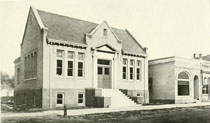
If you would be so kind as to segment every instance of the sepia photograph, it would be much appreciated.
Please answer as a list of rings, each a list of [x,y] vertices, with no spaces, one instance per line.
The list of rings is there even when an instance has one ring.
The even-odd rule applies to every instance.
[[[1,123],[210,123],[210,0],[0,0],[0,28],[1,38],[0,53],[1,111],[0,115]]]

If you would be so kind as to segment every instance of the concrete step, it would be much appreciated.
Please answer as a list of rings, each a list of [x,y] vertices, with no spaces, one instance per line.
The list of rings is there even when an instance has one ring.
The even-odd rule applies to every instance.
[[[111,106],[109,107],[114,107],[129,106],[136,106],[137,104],[131,99],[124,94],[120,91],[117,89],[103,89],[102,92],[102,96],[105,97],[111,97]]]

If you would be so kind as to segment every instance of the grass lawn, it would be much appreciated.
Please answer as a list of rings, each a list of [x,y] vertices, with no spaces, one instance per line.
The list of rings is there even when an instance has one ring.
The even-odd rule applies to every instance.
[[[65,117],[57,115],[52,115],[36,117],[28,117],[10,118],[2,119],[2,123],[82,123],[86,122],[91,123],[99,123],[97,122],[105,123],[103,122],[109,123],[113,122],[122,123],[210,123],[210,106],[203,106],[205,107],[183,108],[166,109],[160,110],[140,111],[134,111],[120,112],[114,113],[94,114],[75,116],[71,116]]]

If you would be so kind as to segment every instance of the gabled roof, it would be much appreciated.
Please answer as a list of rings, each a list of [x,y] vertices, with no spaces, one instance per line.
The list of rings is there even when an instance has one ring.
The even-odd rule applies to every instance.
[[[86,44],[85,38],[85,34],[88,33],[89,33],[93,30],[98,26],[98,24],[91,22],[86,21],[73,18],[55,14],[39,10],[37,10],[43,23],[46,28],[48,28],[47,37],[51,39],[61,40],[66,41],[83,44]],[[115,28],[111,28],[122,43],[122,50],[127,52],[139,54],[146,55],[146,54],[143,48],[132,36],[127,30],[123,30]]]

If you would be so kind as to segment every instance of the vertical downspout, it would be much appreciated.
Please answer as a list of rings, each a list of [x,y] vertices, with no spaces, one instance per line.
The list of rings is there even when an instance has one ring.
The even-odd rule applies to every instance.
[[[148,67],[149,64],[148,64],[148,60],[147,60],[148,59],[147,57],[148,57],[148,55],[146,55],[144,60],[144,104],[146,104],[146,90],[145,89],[146,89],[145,85],[147,80],[147,86],[148,86],[148,79],[146,77],[148,77],[148,68],[146,69],[146,67]],[[146,54],[147,54],[148,51],[148,48],[147,47],[144,47],[144,50]],[[149,95],[149,91],[148,91],[148,95]],[[148,90],[148,87],[147,87],[147,90]],[[147,64],[146,64],[147,61]],[[146,73],[147,72],[147,74]],[[147,66],[146,65],[147,65]],[[147,76],[146,75],[147,75]],[[149,97],[148,98],[149,98]]]
[[[52,109],[52,94],[51,81],[51,45],[49,45],[49,92],[50,98],[49,99],[50,103],[49,101],[50,105],[50,109]]]
[[[144,105],[145,103],[145,95],[146,97],[145,91],[146,93],[145,88],[145,82],[146,84],[145,79],[146,81],[145,77],[146,79],[145,74],[146,70],[146,66],[145,61],[146,63],[146,57],[144,60]]]

